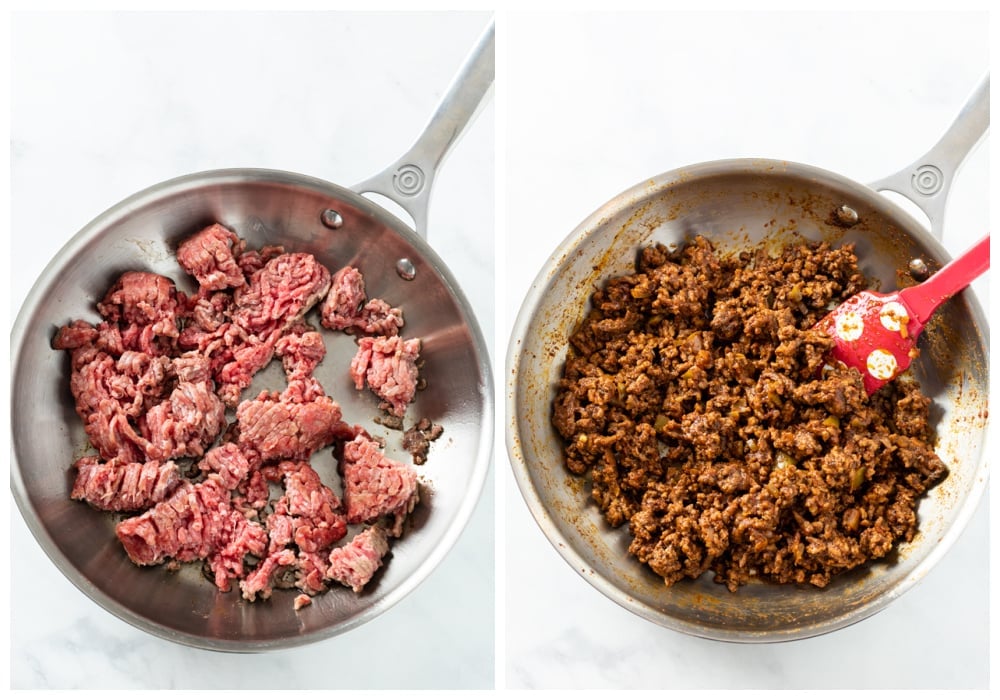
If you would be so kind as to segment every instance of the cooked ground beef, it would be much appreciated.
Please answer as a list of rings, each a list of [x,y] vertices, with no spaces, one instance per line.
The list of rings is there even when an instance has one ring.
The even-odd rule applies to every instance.
[[[198,292],[189,296],[177,290],[170,279],[148,272],[125,272],[96,307],[103,319],[96,324],[74,319],[56,331],[52,347],[70,352],[70,391],[91,444],[99,454],[79,458],[70,496],[100,509],[125,514],[115,531],[131,561],[140,565],[202,561],[207,575],[225,592],[236,579],[245,599],[269,598],[274,587],[297,587],[296,610],[337,580],[359,591],[380,565],[390,546],[386,530],[369,527],[345,547],[334,548],[347,534],[347,522],[372,522],[387,515],[396,538],[417,501],[417,477],[411,466],[388,460],[363,427],[342,422],[340,409],[313,374],[327,354],[323,337],[305,317],[328,294],[331,273],[310,254],[288,253],[277,246],[248,251],[246,242],[220,225],[212,225],[179,244],[178,264],[198,281]],[[375,358],[369,375],[373,388],[403,411],[412,398],[419,340],[405,341],[380,337],[389,355]],[[401,314],[382,300],[366,301],[360,271],[345,267],[347,284],[360,284],[355,301],[340,300],[341,311],[353,319],[343,330],[394,335],[402,324]],[[353,511],[321,478],[308,461],[316,451],[333,445],[351,479],[343,500],[353,502]],[[274,357],[280,357],[286,374],[286,388],[243,399],[242,392]],[[189,468],[171,460],[194,457]],[[353,445],[363,437],[364,450]]]
[[[428,418],[423,418],[404,432],[403,441],[403,448],[411,454],[415,464],[419,465],[425,463],[430,449],[430,443],[438,439],[443,432],[443,426],[432,423]]]
[[[641,250],[634,274],[610,279],[592,296],[591,310],[570,337],[570,349],[553,408],[553,422],[563,441],[567,469],[592,481],[592,497],[613,527],[628,523],[632,540],[628,551],[670,584],[710,571],[732,590],[752,580],[825,586],[833,575],[886,556],[898,542],[911,540],[917,531],[916,507],[922,495],[946,475],[946,467],[933,451],[927,399],[913,380],[902,376],[869,398],[857,371],[825,364],[833,340],[813,328],[828,309],[866,286],[852,248],[810,243],[793,244],[774,254],[762,249],[720,258],[709,242],[700,237],[674,252],[659,244]]]

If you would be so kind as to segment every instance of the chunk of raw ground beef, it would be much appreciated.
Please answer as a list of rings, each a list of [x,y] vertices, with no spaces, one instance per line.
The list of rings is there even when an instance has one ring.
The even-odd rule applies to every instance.
[[[196,353],[183,353],[179,356],[172,359],[172,370],[178,381],[195,383],[212,381],[211,365],[208,359]]]
[[[211,475],[204,481],[197,484],[184,481],[167,500],[156,505],[142,514],[122,521],[116,528],[116,533],[130,559],[138,565],[155,565],[171,558],[179,562],[188,562],[205,559],[214,573],[216,585],[222,590],[228,590],[230,579],[243,577],[243,559],[248,554],[263,557],[267,546],[267,534],[259,524],[249,520],[230,506],[229,491],[219,477]]]
[[[311,376],[326,354],[326,348],[321,334],[304,322],[300,322],[287,330],[275,344],[275,352],[282,360],[283,367],[289,380]]]
[[[412,401],[416,391],[418,375],[417,361],[419,357],[420,339],[411,339],[405,340],[398,336],[388,337],[379,337],[363,337],[358,340],[358,350],[351,362],[350,373],[358,390],[363,389],[366,383],[371,390],[384,401],[384,406],[395,415],[400,416],[404,415],[407,405]]]
[[[272,595],[275,579],[296,563],[297,557],[294,551],[286,548],[274,551],[262,560],[253,571],[248,574],[239,584],[243,598],[252,602],[258,598],[267,599]]]
[[[259,457],[251,452],[247,457],[252,459],[247,477],[239,483],[234,492],[232,498],[233,507],[241,511],[249,518],[257,518],[262,510],[267,506],[270,498],[270,491],[268,483],[259,467]]]
[[[113,356],[90,345],[73,350],[70,389],[75,401],[76,412],[84,422],[84,429],[92,445],[104,460],[119,459],[124,462],[146,462],[145,440],[137,431],[129,419],[138,415],[143,404],[143,398],[135,393],[135,380],[121,373]]]
[[[216,369],[213,375],[217,386],[217,393],[227,406],[234,407],[238,404],[243,390],[249,386],[255,374],[266,366],[272,360],[277,335],[262,340],[255,335],[247,335],[245,331],[234,324],[226,324],[223,334],[223,343],[219,346],[220,352],[211,358]]]
[[[347,534],[347,524],[342,513],[340,500],[330,488],[323,484],[317,472],[306,461],[284,461],[279,466],[286,492],[275,504],[274,514],[281,516],[290,516],[291,538],[302,552],[316,552],[330,547]]]
[[[277,345],[287,329],[301,325],[301,318],[325,293],[329,286],[330,273],[309,254],[283,254],[271,259],[261,268],[254,272],[248,285],[238,289],[233,298],[233,307],[224,309],[231,321],[224,320],[213,328],[216,318],[207,310],[208,319],[205,323],[188,325],[177,340],[181,347],[198,352],[209,359],[217,393],[227,407],[234,408],[239,403],[242,391],[250,385],[254,375],[271,361]],[[294,351],[288,347],[296,342],[290,339],[282,347],[294,355]],[[303,341],[310,345],[310,352],[315,352],[313,337]],[[302,353],[295,358],[307,360]]]
[[[297,403],[285,399],[281,393],[263,391],[256,399],[243,401],[238,407],[236,413],[239,432],[239,444],[242,449],[255,451],[263,462],[285,459],[307,459],[314,451],[331,443],[341,429],[341,410],[338,404],[328,397],[320,396],[311,401]]]
[[[300,551],[294,571],[294,585],[308,595],[314,595],[327,589],[327,570],[329,566],[330,549],[314,552],[306,552]]]
[[[367,300],[364,281],[362,273],[354,267],[348,266],[341,269],[333,276],[329,292],[321,309],[321,321],[324,326],[333,330],[388,336],[396,335],[403,324],[402,311],[397,308],[390,307],[388,303],[380,299]]]
[[[391,534],[395,537],[401,536],[406,518],[420,499],[416,472],[412,466],[391,460],[383,454],[377,443],[363,435],[358,435],[355,439],[344,445],[341,465],[344,500],[348,523],[370,523],[385,515],[392,518]]]
[[[213,448],[207,452],[198,464],[199,470],[209,474],[217,474],[225,486],[231,490],[235,489],[249,477],[252,467],[255,466],[239,448],[235,443],[227,442]]]
[[[255,272],[263,268],[266,263],[278,256],[284,254],[285,250],[283,246],[278,245],[276,246],[264,246],[259,249],[251,249],[247,250],[238,256],[237,262],[244,274],[248,278]]]
[[[84,423],[84,429],[91,444],[105,460],[119,459],[124,462],[145,462],[148,457],[145,450],[149,442],[140,435],[122,410],[111,402],[105,402],[96,410],[88,414]]]
[[[143,510],[163,501],[183,481],[176,465],[173,461],[125,462],[114,460],[105,463],[96,457],[89,456],[78,459],[74,465],[78,472],[71,493],[71,498],[85,501],[98,509],[117,512],[127,512]]]
[[[198,280],[201,290],[210,291],[239,287],[246,283],[244,275],[235,258],[245,247],[245,243],[232,232],[219,224],[213,224],[182,242],[177,249],[177,261],[183,269]]]
[[[366,300],[365,286],[361,272],[352,266],[347,266],[337,271],[332,277],[330,289],[321,309],[321,321],[324,326],[333,330],[346,330],[353,327],[360,315],[360,311]]]
[[[96,349],[117,356],[124,352],[125,348],[120,329],[116,323],[104,321],[95,326],[84,320],[75,320],[59,328],[53,340],[52,348],[60,350]]]
[[[226,425],[225,406],[206,382],[194,383],[182,382],[173,390],[169,399],[151,408],[145,415],[145,435],[148,441],[145,450],[149,457],[155,459],[165,459],[184,456],[201,456],[204,451],[222,432]]]
[[[179,382],[169,397],[165,394],[179,375],[194,376],[205,375],[204,362],[197,360],[174,360],[165,356],[152,356],[139,351],[125,350],[117,360],[107,353],[89,345],[73,351],[73,369],[70,380],[70,389],[75,399],[77,412],[84,421],[86,432],[92,444],[106,461],[117,457],[126,462],[146,462],[147,458],[161,460],[184,455],[197,455],[218,436],[224,424],[224,407],[206,383]]]
[[[206,359],[219,396],[228,407],[235,408],[239,401],[243,390],[250,385],[255,374],[269,363],[273,357],[275,345],[279,337],[277,333],[263,339],[250,333],[232,321],[226,321],[212,330],[206,330],[196,325],[189,325],[182,331],[177,344],[189,353],[199,355]]]
[[[112,405],[130,417],[137,417],[145,410],[165,398],[168,382],[174,375],[171,359],[164,356],[153,356],[137,351],[125,351],[117,360],[111,355],[92,346],[87,346],[74,353],[70,389],[76,401],[77,414],[85,419],[90,412],[104,408],[109,409]]]
[[[401,309],[392,307],[385,301],[381,299],[371,299],[362,308],[360,322],[354,326],[356,331],[370,335],[393,336],[398,334],[404,323]]]
[[[327,571],[327,577],[351,588],[356,592],[361,592],[382,564],[383,559],[389,550],[389,542],[384,530],[378,526],[373,526],[356,535],[349,544],[333,550],[329,557],[330,566]]]
[[[272,259],[250,276],[249,284],[237,290],[234,295],[235,307],[232,314],[233,321],[249,333],[265,338],[281,332],[301,319],[311,307],[323,298],[329,289],[331,278],[329,271],[310,254],[302,253],[286,253]]]
[[[267,528],[269,540],[268,555],[241,585],[243,596],[249,600],[269,597],[276,578],[288,573],[294,575],[294,585],[310,595],[326,589],[325,576],[330,548],[347,534],[347,526],[341,511],[341,504],[335,493],[322,483],[319,476],[308,462],[285,461],[264,469],[271,479],[283,481],[285,492],[274,504],[273,512],[267,517]],[[293,543],[298,549],[298,554],[292,547]]]
[[[232,294],[226,291],[206,291],[201,291],[190,297],[179,293],[181,311],[178,316],[183,327],[178,338],[180,344],[184,346],[187,339],[215,331],[229,320],[229,315],[234,302]]]
[[[83,320],[73,320],[68,324],[61,327],[57,330],[52,342],[53,349],[62,350],[71,350],[95,343],[99,334],[97,329],[91,324]]]
[[[130,271],[123,274],[97,306],[98,310],[106,320],[126,326],[131,326],[146,329],[154,335],[176,338],[178,334],[176,318],[178,310],[178,301],[174,283],[168,278],[154,273],[137,271]]]

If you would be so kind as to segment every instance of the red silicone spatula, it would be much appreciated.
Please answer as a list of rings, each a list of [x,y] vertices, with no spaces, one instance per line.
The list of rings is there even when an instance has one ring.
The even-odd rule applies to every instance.
[[[849,298],[823,318],[816,326],[834,338],[835,344],[830,357],[860,371],[869,395],[907,369],[916,353],[917,338],[936,309],[954,294],[962,290],[989,268],[989,234],[921,284],[886,294],[870,291],[863,291]]]

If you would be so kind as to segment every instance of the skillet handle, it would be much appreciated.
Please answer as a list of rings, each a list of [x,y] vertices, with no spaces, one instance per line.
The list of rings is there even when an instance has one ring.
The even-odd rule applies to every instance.
[[[987,73],[974,90],[952,124],[936,144],[922,157],[903,170],[875,182],[870,185],[876,191],[890,190],[904,196],[918,206],[930,220],[932,236],[942,241],[945,208],[949,191],[958,170],[988,131],[990,118],[989,111],[989,74]]]
[[[388,197],[408,213],[414,220],[416,233],[426,240],[427,233],[428,206],[431,189],[436,172],[453,145],[457,142],[473,119],[494,81],[495,64],[494,47],[494,23],[492,19],[448,89],[422,133],[408,151],[399,159],[381,172],[351,188],[359,194],[374,193]]]

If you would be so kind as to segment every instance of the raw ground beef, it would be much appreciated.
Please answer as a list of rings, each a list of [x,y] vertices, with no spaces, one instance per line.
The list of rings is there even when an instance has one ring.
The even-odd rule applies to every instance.
[[[363,390],[366,383],[373,393],[383,400],[383,408],[397,416],[403,416],[407,406],[413,399],[416,392],[419,373],[417,365],[421,343],[419,339],[404,339],[399,336],[381,337],[363,337],[358,340],[358,349],[350,364],[350,373],[358,390]]]
[[[142,514],[122,521],[116,528],[116,533],[130,559],[138,565],[160,564],[170,557],[180,563],[206,559],[214,573],[216,585],[223,590],[228,590],[230,580],[244,576],[243,561],[246,555],[264,556],[268,537],[262,527],[231,507],[229,491],[218,477],[210,476],[205,480],[196,484],[185,482],[175,490],[171,497]]]
[[[331,275],[312,255],[304,253],[284,253],[268,261],[263,267],[252,274],[247,285],[236,290],[233,297],[235,308],[232,313],[232,320],[245,331],[263,338],[279,333],[301,319],[309,309],[326,295],[330,285]]]
[[[252,462],[247,456],[235,443],[226,442],[208,451],[198,463],[199,470],[207,474],[216,474],[225,486],[231,490],[236,489],[251,476],[251,470],[259,464],[255,458]]]
[[[642,250],[634,274],[608,280],[592,297],[591,311],[575,330],[553,408],[553,423],[563,439],[567,469],[591,478],[593,498],[613,527],[628,523],[632,539],[629,551],[670,584],[713,570],[716,580],[734,590],[752,580],[825,586],[834,575],[888,555],[897,542],[912,540],[917,530],[916,508],[922,495],[945,476],[947,469],[933,450],[927,399],[913,380],[902,377],[868,398],[858,372],[825,364],[833,340],[813,328],[830,307],[866,286],[852,248],[813,244],[790,245],[774,255],[762,249],[722,259],[702,237],[674,253],[658,244]]]
[[[347,536],[349,512],[361,523],[388,517],[394,536],[398,536],[418,497],[416,475],[411,466],[388,460],[362,426],[345,424],[340,409],[313,374],[327,355],[323,336],[305,318],[318,305],[331,289],[331,273],[311,255],[270,247],[248,250],[246,242],[221,225],[211,225],[179,244],[178,263],[199,285],[191,296],[177,290],[172,280],[151,272],[125,272],[97,305],[101,322],[73,320],[57,330],[52,347],[70,352],[70,391],[91,444],[99,454],[78,458],[70,497],[123,516],[114,530],[130,560],[141,566],[202,561],[208,576],[224,592],[236,581],[244,599],[270,598],[274,588],[299,588],[294,604],[296,611],[336,580],[359,592],[381,565],[390,545],[384,529],[372,526],[338,549],[337,544]],[[349,267],[337,273],[338,302],[344,331],[393,335],[403,323],[401,313],[380,299],[366,300],[361,272]],[[419,342],[396,339],[384,347],[398,348],[393,357],[375,359],[372,381],[405,408],[410,347],[414,362]],[[309,462],[316,451],[332,446],[351,478],[352,512]],[[278,357],[286,373],[286,388],[242,397],[256,373]]]
[[[285,548],[272,552],[243,580],[239,583],[243,598],[252,602],[258,598],[265,599],[271,597],[275,580],[297,561],[296,553],[290,549]]]
[[[275,352],[282,360],[283,367],[289,381],[310,377],[326,355],[326,348],[321,334],[306,324],[300,323],[290,328],[277,342],[275,346]]]
[[[77,474],[71,493],[73,499],[84,500],[96,508],[109,511],[128,512],[144,510],[164,500],[182,481],[177,465],[172,461],[151,461],[143,463],[127,463],[116,460],[103,462],[94,457],[83,457],[74,464]]]
[[[360,271],[348,265],[333,275],[330,291],[321,309],[321,321],[324,326],[333,330],[372,335],[390,336],[397,335],[404,322],[401,310],[392,307],[382,299],[367,299],[363,276]]]
[[[124,272],[97,307],[105,320],[115,323],[121,323],[127,328],[140,331],[139,335],[151,339],[157,336],[176,338],[178,334],[177,319],[178,303],[176,289],[171,279],[153,273],[136,271]]]
[[[344,498],[348,523],[371,523],[384,516],[390,517],[392,522],[389,532],[394,537],[400,537],[407,516],[419,501],[419,492],[416,473],[411,466],[389,459],[382,452],[377,443],[365,435],[359,435],[353,440],[345,444],[341,461],[341,469],[344,482]]]
[[[148,442],[144,451],[151,459],[164,459],[202,455],[206,446],[211,444],[222,432],[226,425],[225,407],[207,382],[179,382],[168,399],[149,409],[140,423],[144,428],[143,432]]]
[[[277,466],[284,483],[285,493],[274,506],[274,515],[289,517],[291,541],[296,544],[301,552],[316,552],[328,549],[347,534],[347,524],[342,511],[340,499],[330,488],[323,484],[317,472],[305,461],[286,461]]]
[[[234,233],[218,224],[213,224],[181,243],[177,251],[177,261],[183,269],[197,279],[202,292],[241,287],[246,283],[246,278],[236,259],[245,244]]]
[[[329,288],[331,273],[311,255],[279,253],[253,271],[247,283],[235,289],[232,293],[199,291],[198,295],[188,300],[183,318],[185,326],[178,339],[178,344],[186,350],[196,351],[209,361],[217,393],[227,407],[235,407],[256,373],[270,362],[286,330],[297,325],[309,310],[321,300]]]
[[[321,318],[324,326],[333,330],[347,330],[353,328],[359,319],[361,310],[366,300],[366,292],[362,274],[354,267],[348,266],[341,269],[332,276],[331,287],[321,309]]]
[[[328,577],[350,587],[356,592],[361,592],[380,567],[390,547],[388,538],[384,530],[378,526],[373,526],[356,535],[348,545],[334,550],[329,557],[330,566],[327,572]]]
[[[320,396],[311,401],[297,402],[284,400],[284,394],[264,391],[255,399],[243,401],[237,409],[236,413],[239,429],[239,444],[241,449],[253,451],[263,461],[286,459],[308,459],[315,451],[332,443],[333,439],[343,431],[340,406],[329,397]]]

